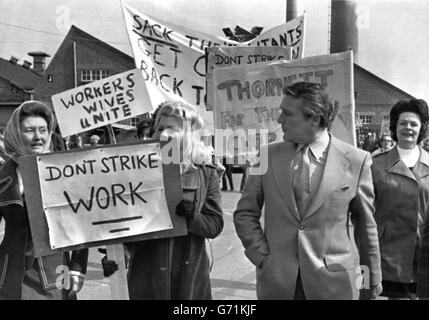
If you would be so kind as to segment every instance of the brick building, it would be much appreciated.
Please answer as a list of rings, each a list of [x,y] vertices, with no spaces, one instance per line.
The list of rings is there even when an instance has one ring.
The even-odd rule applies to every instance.
[[[72,26],[55,54],[46,70],[35,88],[34,98],[52,106],[51,96],[76,87],[117,74],[130,70],[135,68],[134,59],[128,55],[120,51],[74,26]],[[83,133],[84,143],[88,143],[88,137],[93,134],[97,134],[101,137],[100,144],[109,143],[108,136],[104,127]],[[121,123],[123,129],[125,125],[135,126],[139,119],[131,119]],[[115,129],[115,133],[119,135],[124,133],[119,129]]]
[[[23,64],[18,63],[18,58],[12,56],[9,61],[0,57],[0,128],[4,128],[12,113],[17,107],[25,101],[30,100],[32,97],[33,91],[37,83],[41,77],[39,73],[31,69],[31,62],[24,60]]]
[[[366,134],[370,132],[376,133],[377,137],[381,132],[381,127],[383,123],[388,125],[390,111],[393,105],[400,100],[404,100],[413,99],[414,97],[377,76],[356,64],[354,64],[354,77],[355,99],[356,119],[359,120],[362,125],[360,128],[360,133]]]

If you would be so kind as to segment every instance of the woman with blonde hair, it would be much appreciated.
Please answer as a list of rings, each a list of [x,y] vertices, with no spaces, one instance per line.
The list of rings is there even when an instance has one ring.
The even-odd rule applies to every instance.
[[[180,162],[181,174],[181,180],[184,196],[184,200],[176,207],[176,214],[186,218],[188,234],[180,237],[159,239],[137,242],[127,245],[131,252],[131,258],[128,273],[128,282],[130,299],[164,299],[197,300],[212,299],[210,280],[210,263],[206,248],[206,239],[216,238],[222,231],[224,222],[222,209],[220,188],[215,166],[211,164],[211,151],[200,139],[200,134],[199,130],[203,128],[203,121],[194,107],[178,101],[169,101],[160,105],[153,115],[154,125],[152,138],[166,140],[172,138],[172,142],[167,143],[164,148],[171,148],[173,160]],[[110,265],[111,271],[116,269],[111,260],[103,262],[103,267]],[[177,149],[173,144],[177,142]]]
[[[153,128],[154,132],[152,138],[164,140],[171,138],[179,138],[180,148],[178,155],[181,156],[180,161],[182,168],[186,168],[192,166],[211,163],[211,159],[212,151],[210,147],[205,145],[201,139],[204,121],[195,108],[188,104],[177,101],[167,101],[158,106],[153,115],[154,121]]]

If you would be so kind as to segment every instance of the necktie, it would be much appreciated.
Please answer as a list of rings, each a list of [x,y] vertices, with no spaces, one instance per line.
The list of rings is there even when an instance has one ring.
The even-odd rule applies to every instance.
[[[293,181],[293,185],[295,198],[299,213],[302,217],[308,205],[310,197],[310,186],[311,188],[310,179],[310,168],[309,149],[309,145],[304,145],[301,149],[297,157],[297,161],[294,166],[298,165],[295,172]]]

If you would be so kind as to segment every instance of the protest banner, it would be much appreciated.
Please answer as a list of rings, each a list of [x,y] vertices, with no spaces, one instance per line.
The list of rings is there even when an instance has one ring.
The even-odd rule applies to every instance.
[[[291,60],[292,47],[268,46],[231,47],[224,47],[211,47],[206,49],[206,58],[207,64],[206,68],[207,108],[209,110],[213,110],[214,96],[213,73],[213,69],[232,66],[234,65],[249,64],[281,60]]]
[[[58,251],[148,239],[182,235],[186,234],[186,226],[183,219],[173,214],[178,203],[183,198],[178,165],[162,163],[160,143],[151,141],[146,143],[106,146],[96,148],[23,157],[20,162],[26,197],[30,223],[36,255],[46,255]]]
[[[72,89],[53,96],[52,101],[62,136],[64,137],[93,129],[137,116],[146,112],[152,111],[152,108],[147,105],[144,100],[146,98],[143,92],[145,85],[141,71],[139,69],[135,69],[119,74]]]
[[[205,49],[214,46],[246,46],[250,45],[265,46],[292,46],[292,58],[302,58],[304,49],[304,15],[291,21],[262,33],[252,41],[241,43],[224,38],[212,36],[201,32],[163,22],[158,19],[154,19],[123,3],[122,7],[127,30],[134,55],[136,67],[141,69],[146,83],[145,93],[152,106],[157,106],[166,100],[180,100],[196,106],[205,122],[207,129],[213,131],[213,112],[206,110],[205,101],[205,70],[206,66]]]
[[[308,81],[321,83],[326,85],[334,104],[339,109],[331,130],[334,135],[345,142],[355,145],[356,139],[355,135],[353,66],[352,51],[342,53],[311,57],[297,60],[268,62],[227,67],[213,70],[213,88],[207,88],[214,91],[214,109],[215,129],[224,132],[228,129],[237,132],[246,132],[263,129],[268,129],[268,142],[281,141],[283,136],[281,126],[277,121],[281,111],[280,105],[284,95],[284,89],[296,81]],[[221,156],[226,153],[234,153],[232,142],[228,142],[220,148],[215,147],[216,156]],[[221,139],[217,139],[216,145]]]

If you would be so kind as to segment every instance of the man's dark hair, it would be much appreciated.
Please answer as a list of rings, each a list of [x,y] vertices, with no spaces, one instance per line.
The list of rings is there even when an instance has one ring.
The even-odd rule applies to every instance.
[[[335,107],[330,98],[326,86],[321,84],[308,82],[297,82],[285,89],[285,94],[296,99],[302,98],[304,101],[304,108],[303,112],[307,119],[318,115],[320,119],[319,126],[322,128],[326,128],[330,129],[335,118],[338,108]]]
[[[421,122],[421,126],[418,138],[416,143],[420,143],[426,136],[427,128],[429,120],[429,113],[427,104],[424,100],[420,99],[413,99],[409,100],[402,100],[397,102],[392,108],[390,112],[390,124],[389,128],[391,132],[392,139],[397,142],[398,138],[396,132],[397,124],[400,114],[406,112],[411,112],[417,114],[419,117]]]

